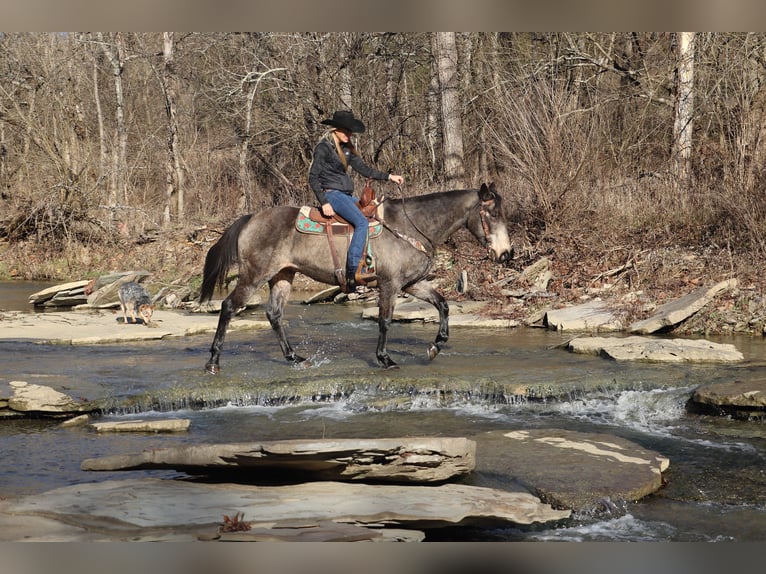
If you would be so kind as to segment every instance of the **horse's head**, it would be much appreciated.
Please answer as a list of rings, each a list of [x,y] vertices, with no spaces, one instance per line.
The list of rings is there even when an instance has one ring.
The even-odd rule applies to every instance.
[[[487,249],[491,260],[506,264],[511,258],[511,244],[503,211],[502,200],[495,190],[495,186],[492,182],[489,186],[482,184],[478,192],[479,200],[479,205],[477,210],[469,216],[467,223],[468,228],[471,232]]]

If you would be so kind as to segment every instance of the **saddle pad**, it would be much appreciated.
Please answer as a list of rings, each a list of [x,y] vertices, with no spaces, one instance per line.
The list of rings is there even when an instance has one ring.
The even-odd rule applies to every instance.
[[[300,232],[310,234],[326,234],[326,223],[312,219],[310,216],[311,206],[302,206],[296,219],[296,229]],[[382,231],[382,226],[378,220],[370,220],[368,228],[368,237],[372,238],[378,236]],[[351,225],[340,223],[333,223],[333,234],[338,235],[348,235]]]

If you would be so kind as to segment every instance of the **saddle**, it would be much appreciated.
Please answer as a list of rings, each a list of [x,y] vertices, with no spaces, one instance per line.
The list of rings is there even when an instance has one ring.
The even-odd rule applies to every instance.
[[[337,252],[334,236],[346,236],[347,247],[353,232],[353,226],[347,221],[336,214],[332,217],[325,217],[318,207],[310,206],[302,206],[296,219],[296,228],[299,232],[311,234],[326,235],[328,239],[334,266],[336,279],[344,292],[347,292],[345,276]],[[383,226],[376,217],[380,203],[376,200],[374,191],[370,185],[368,180],[361,194],[359,205],[362,212],[368,219],[368,227],[367,242],[358,272],[367,275],[374,275],[375,271],[374,258],[369,240],[381,234]],[[366,282],[362,281],[358,283],[365,286]]]
[[[296,229],[301,232],[312,234],[326,234],[344,236],[350,236],[353,232],[353,226],[347,221],[337,214],[329,218],[324,216],[320,208],[313,206],[302,206],[296,221]],[[368,180],[361,194],[359,204],[360,209],[369,221],[368,234],[370,238],[378,236],[383,231],[379,219],[383,218],[379,211],[383,209],[381,203],[376,200],[375,193]]]

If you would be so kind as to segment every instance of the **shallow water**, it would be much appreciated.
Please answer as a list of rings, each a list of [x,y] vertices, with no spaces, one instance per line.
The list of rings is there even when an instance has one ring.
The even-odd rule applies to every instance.
[[[766,428],[763,424],[687,414],[683,406],[696,386],[703,383],[760,376],[764,341],[747,337],[729,339],[746,355],[745,363],[733,366],[683,366],[617,362],[569,353],[556,347],[569,337],[539,329],[494,330],[453,328],[446,350],[431,363],[424,352],[437,331],[434,324],[394,324],[388,347],[402,369],[382,372],[375,364],[376,323],[361,319],[359,306],[291,304],[288,308],[289,334],[297,352],[312,358],[316,367],[295,370],[282,359],[276,339],[270,331],[229,334],[221,360],[222,374],[214,378],[203,372],[211,337],[207,336],[135,344],[82,347],[0,343],[0,395],[7,394],[7,381],[18,379],[51,386],[76,397],[109,401],[108,419],[184,416],[193,420],[190,432],[177,435],[97,434],[85,428],[63,429],[54,422],[32,419],[0,422],[0,439],[5,462],[0,473],[1,496],[25,495],[64,485],[132,476],[177,476],[174,472],[89,473],[78,470],[82,459],[175,444],[271,440],[276,439],[445,435],[479,438],[484,431],[530,428],[558,428],[620,435],[671,459],[666,488],[637,503],[617,502],[609,511],[596,515],[578,515],[554,528],[539,527],[491,530],[447,530],[432,534],[442,540],[766,541]],[[471,484],[516,489],[510,478],[478,470],[466,480]],[[540,400],[534,400],[506,391],[516,386],[537,390]]]

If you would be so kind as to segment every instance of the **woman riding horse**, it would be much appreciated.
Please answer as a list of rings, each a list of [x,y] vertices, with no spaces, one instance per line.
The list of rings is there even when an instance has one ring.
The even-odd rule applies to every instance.
[[[339,110],[334,113],[332,118],[325,119],[321,123],[333,127],[315,147],[309,174],[309,184],[318,199],[323,215],[331,219],[336,213],[353,225],[353,235],[349,245],[346,266],[346,288],[349,292],[375,278],[359,267],[367,239],[368,220],[359,208],[357,199],[353,197],[354,183],[347,170],[349,166],[365,177],[383,181],[392,181],[402,186],[404,179],[401,175],[389,174],[370,167],[364,163],[351,142],[352,133],[362,133],[366,130],[364,123],[355,117],[351,111]]]

